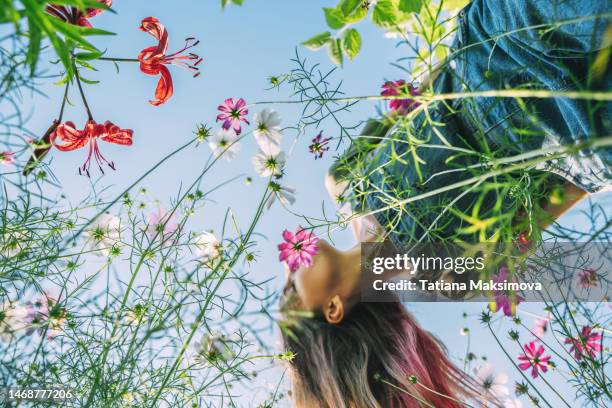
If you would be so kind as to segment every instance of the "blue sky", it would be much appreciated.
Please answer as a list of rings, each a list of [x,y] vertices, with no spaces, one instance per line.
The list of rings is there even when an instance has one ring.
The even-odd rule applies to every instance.
[[[151,106],[147,101],[152,98],[157,78],[142,74],[135,63],[122,63],[118,74],[111,62],[96,62],[99,72],[83,73],[87,78],[102,81],[97,85],[87,86],[85,90],[96,121],[110,120],[122,127],[134,129],[134,145],[129,148],[101,143],[102,153],[117,164],[117,172],[108,171],[99,182],[99,188],[108,187],[103,197],[112,198],[166,154],[191,139],[197,123],[206,123],[215,129],[216,106],[227,97],[244,97],[248,103],[264,100],[288,99],[288,91],[267,90],[267,77],[291,70],[296,44],[326,29],[321,6],[333,6],[334,1],[245,0],[244,7],[229,6],[223,13],[217,0],[202,1],[116,0],[114,6],[118,14],[105,13],[91,20],[95,26],[117,32],[117,36],[96,38],[92,41],[110,56],[133,58],[144,48],[154,44],[154,38],[138,30],[141,18],[155,15],[166,25],[170,36],[169,51],[180,49],[185,37],[194,36],[201,41],[196,51],[204,60],[201,66],[202,75],[195,79],[186,71],[172,67],[175,92],[171,100],[160,107]],[[215,202],[198,212],[191,227],[195,229],[220,229],[219,221],[229,206],[244,226],[254,214],[254,205],[266,183],[252,171],[250,158],[256,151],[255,141],[248,137],[235,161],[221,163],[204,182],[204,189],[237,175],[251,176],[255,182],[247,187],[241,179],[220,189],[213,198]],[[462,356],[466,347],[466,338],[459,335],[460,329],[466,325],[472,329],[472,348],[515,378],[519,378],[494,343],[490,335],[480,328],[475,316],[464,322],[461,313],[478,314],[485,306],[481,304],[421,304],[408,306],[421,323],[444,341],[452,356]],[[395,41],[383,38],[383,32],[366,23],[360,25],[364,41],[361,54],[343,69],[336,72],[331,81],[343,80],[343,88],[348,95],[377,95],[384,80],[403,78],[401,71],[389,64],[406,55],[406,50],[396,46]],[[299,214],[319,216],[323,206],[330,212],[332,208],[323,185],[323,177],[331,162],[331,155],[317,162],[306,152],[309,141],[318,131],[312,128],[296,142],[294,132],[286,132],[284,146],[289,151],[295,141],[287,167],[286,183],[298,189],[297,202],[292,209]],[[166,163],[143,183],[149,193],[167,207],[181,185],[191,184],[211,153],[205,144],[195,149],[191,148]],[[276,277],[271,285],[278,287],[282,282],[282,268],[277,261],[276,244],[284,228],[293,229],[301,221],[277,205],[260,221],[259,260],[250,270],[256,281]],[[91,190],[91,180],[78,176],[76,170],[85,158],[86,150],[66,153],[53,150],[52,168],[69,200],[77,202]],[[26,105],[35,107],[28,129],[45,130],[57,114],[63,88],[46,83],[42,88],[48,97],[36,97]],[[376,103],[362,103],[343,116],[347,124],[358,123],[376,114]],[[65,119],[81,125],[87,119],[77,94],[71,91],[71,100],[75,105],[67,108]],[[297,106],[273,105],[282,114],[284,126],[291,126],[300,118]],[[300,47],[299,52],[311,62],[320,62],[322,71],[333,68],[324,51],[313,53]],[[342,249],[355,245],[348,231],[338,231],[332,237]],[[331,123],[324,123],[321,128],[327,136],[338,137],[338,129]],[[569,224],[580,222],[578,209],[564,219]],[[527,309],[539,313],[538,305],[531,305]],[[249,118],[261,107],[256,107],[249,114]],[[603,203],[606,195],[596,198]],[[270,337],[271,346],[278,340]]]

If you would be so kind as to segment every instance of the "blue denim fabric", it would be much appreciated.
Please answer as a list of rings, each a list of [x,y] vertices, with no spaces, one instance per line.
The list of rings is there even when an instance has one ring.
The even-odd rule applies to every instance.
[[[385,208],[397,201],[461,181],[473,175],[456,169],[477,163],[469,156],[456,157],[455,152],[442,148],[445,144],[470,150],[500,152],[507,156],[555,145],[572,145],[588,139],[612,135],[612,103],[563,98],[502,98],[480,97],[462,99],[439,104],[429,111],[435,127],[420,114],[409,127],[391,129],[387,139],[368,157],[371,164],[364,187],[366,198],[357,210],[375,210],[379,222],[393,231],[390,237],[396,244],[419,237],[436,218],[438,234],[458,228],[457,217],[444,216],[430,210],[453,202],[453,207],[469,214],[475,205],[484,208],[490,203],[468,192],[460,196],[461,189],[417,201],[405,207]],[[595,79],[587,80],[594,58],[602,47],[606,27],[612,24],[610,1],[601,0],[474,0],[459,14],[458,29],[450,59],[434,82],[435,93],[496,90],[517,87],[550,90],[612,90],[612,74],[609,66]],[[586,191],[595,192],[612,184],[612,148],[584,149],[539,167],[562,176]],[[546,23],[577,20],[570,24],[558,25],[551,29]],[[421,160],[418,176],[414,163],[415,153]],[[449,171],[429,180],[430,175],[444,170]],[[423,141],[429,146],[418,146]]]
[[[587,86],[587,79],[596,54],[603,46],[605,29],[612,24],[612,3],[608,1],[591,0],[475,0],[460,15],[460,29],[457,46],[468,45],[464,52],[460,52],[459,68],[466,87],[473,91],[512,88],[528,83],[534,88],[557,91],[570,90],[612,90],[612,71],[609,66],[601,79],[591,86]],[[598,109],[596,117],[589,117],[589,106],[596,102],[566,98],[526,100],[531,112],[537,119],[537,123],[528,120],[514,99],[478,98],[473,105],[473,113],[489,130],[484,135],[494,141],[517,143],[518,152],[549,145],[569,145],[595,137],[609,136],[612,129],[612,104],[608,102]],[[588,150],[547,165],[548,169],[561,175],[588,192],[595,192],[612,183],[612,149],[600,149],[594,154]],[[576,23],[564,24],[548,32],[542,23],[582,20]],[[538,134],[530,137],[518,136],[513,129],[527,127]],[[608,13],[607,18],[595,18]],[[541,28],[524,29],[533,26]]]

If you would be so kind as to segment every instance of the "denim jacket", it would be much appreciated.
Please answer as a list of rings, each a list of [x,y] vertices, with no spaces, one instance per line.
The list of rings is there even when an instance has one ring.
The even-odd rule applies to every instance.
[[[431,210],[448,206],[468,214],[477,206],[484,209],[492,204],[491,200],[471,194],[469,187],[457,189],[399,206],[397,202],[460,182],[474,176],[465,167],[480,165],[476,156],[460,152],[486,152],[508,157],[544,148],[576,145],[580,148],[533,168],[555,173],[588,192],[595,192],[612,185],[612,147],[586,148],[580,142],[611,136],[612,106],[611,102],[555,97],[482,97],[455,98],[428,108],[429,119],[422,112],[408,125],[396,126],[387,133],[385,139],[365,157],[364,178],[358,187],[352,206],[358,211],[373,211],[381,225],[392,231],[390,238],[398,244],[419,236],[434,222],[439,237],[462,226],[459,218]],[[599,91],[612,89],[611,69],[606,60],[595,63],[603,47],[612,43],[612,31],[606,29],[612,26],[610,2],[598,0],[473,0],[458,16],[458,26],[450,57],[433,84],[435,94],[491,91],[517,88],[551,91]],[[553,22],[566,22],[551,27]]]

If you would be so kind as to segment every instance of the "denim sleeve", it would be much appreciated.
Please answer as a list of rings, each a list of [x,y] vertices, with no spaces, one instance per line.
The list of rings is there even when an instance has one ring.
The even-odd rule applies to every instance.
[[[472,9],[481,14],[479,20],[483,30],[493,36],[506,34],[508,39],[519,42],[524,46],[529,47],[550,57],[561,57],[594,52],[606,46],[604,33],[612,21],[612,2],[608,0],[474,0]]]
[[[477,91],[517,88],[529,84],[530,88],[557,91],[604,91],[612,87],[612,69],[610,65],[595,78],[592,67],[597,51],[611,42],[608,27],[612,27],[612,0],[473,0],[461,16],[459,45],[463,47],[457,65],[460,77],[468,90]],[[485,138],[499,146],[510,146],[516,154],[546,147],[568,146],[608,136],[612,122],[612,102],[597,103],[587,100],[558,97],[554,98],[525,98],[523,106],[519,106],[515,98],[473,98],[467,107],[484,127]],[[583,149],[546,165],[543,169],[557,173],[587,192],[595,192],[612,187],[612,146],[595,149]]]

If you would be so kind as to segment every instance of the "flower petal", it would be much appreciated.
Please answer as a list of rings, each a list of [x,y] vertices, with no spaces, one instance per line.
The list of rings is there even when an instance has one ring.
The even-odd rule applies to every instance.
[[[69,121],[61,124],[57,127],[56,131],[51,134],[50,141],[59,151],[72,151],[84,147],[89,141],[85,131],[79,130],[76,129],[74,123]],[[66,143],[62,144],[56,144],[56,138],[57,138]]]
[[[159,69],[161,75],[156,88],[155,93],[155,100],[148,101],[154,106],[158,106],[166,102],[173,94],[173,84],[171,75],[168,69],[164,66],[160,66]]]
[[[156,54],[161,55],[165,54],[167,49],[168,43],[168,34],[166,29],[164,25],[156,18],[151,16],[143,19],[139,28],[155,37],[159,42],[156,48]]]
[[[111,143],[122,145],[132,145],[133,129],[121,129],[116,125],[109,121],[106,121],[104,125],[107,134],[99,138],[105,141]]]
[[[87,18],[91,18],[96,16],[104,11],[104,9],[98,8],[89,8],[88,10],[87,8],[87,13],[85,14]],[[103,4],[107,7],[112,7],[113,5],[113,0],[98,0],[98,2]]]

